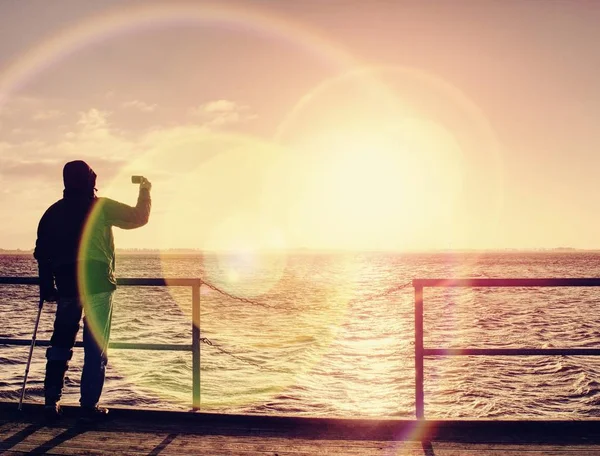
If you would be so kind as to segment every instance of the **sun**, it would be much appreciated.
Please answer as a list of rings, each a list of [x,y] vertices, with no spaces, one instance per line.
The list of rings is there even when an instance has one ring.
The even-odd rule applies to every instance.
[[[331,245],[348,249],[368,249],[409,248],[423,241],[431,242],[431,238],[440,238],[440,220],[452,216],[454,201],[460,190],[460,151],[451,134],[433,123],[417,119],[404,119],[404,121],[343,126],[307,135],[294,145],[295,152],[284,166],[294,173],[279,172],[288,177],[286,190],[279,193],[288,207],[288,226],[300,230],[307,241],[319,245]],[[449,234],[446,226],[444,234]]]
[[[499,143],[482,110],[464,93],[443,79],[415,68],[365,66],[323,81],[304,94],[282,120],[275,134],[277,142],[293,149],[295,158],[286,158],[295,175],[279,185],[287,191],[279,193],[289,196],[295,191],[296,196],[288,198],[288,229],[304,242],[321,245],[331,244],[344,248],[418,249],[476,248],[497,236],[502,226],[498,223],[503,201],[503,166]]]

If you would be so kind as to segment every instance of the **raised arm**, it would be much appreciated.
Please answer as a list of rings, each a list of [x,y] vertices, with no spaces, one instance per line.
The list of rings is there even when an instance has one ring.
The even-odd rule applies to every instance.
[[[144,225],[148,222],[151,208],[151,200],[150,193],[151,185],[149,181],[145,180],[140,186],[139,194],[136,206],[134,207],[109,199],[103,198],[104,207],[106,222],[111,225],[124,229],[132,229],[140,227]]]

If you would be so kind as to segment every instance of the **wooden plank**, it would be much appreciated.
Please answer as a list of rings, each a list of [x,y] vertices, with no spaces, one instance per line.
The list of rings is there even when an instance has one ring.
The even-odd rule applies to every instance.
[[[21,454],[36,453],[70,455],[176,455],[195,454],[248,456],[252,455],[305,456],[317,454],[327,456],[380,456],[384,455],[427,456],[498,456],[505,455],[556,456],[560,455],[583,456],[600,454],[600,421],[574,422],[490,421],[428,422],[424,421],[337,419],[212,414],[126,409],[112,409],[112,419],[89,428],[77,424],[78,407],[65,407],[65,416],[57,426],[46,426],[38,420],[41,406],[27,403],[23,413],[16,413],[14,404],[0,404],[0,454]],[[419,440],[429,435],[430,443]]]
[[[295,456],[315,454],[361,456],[387,454],[424,455],[452,456],[474,454],[496,456],[503,454],[558,455],[568,454],[575,455],[598,454],[600,447],[596,445],[574,446],[541,445],[463,444],[448,442],[435,442],[428,444],[411,441],[389,441],[385,442],[361,441],[317,440],[229,436],[206,436],[187,434],[154,435],[149,433],[109,433],[91,430],[79,434],[68,428],[43,428],[8,450],[15,453],[38,452],[67,455],[88,454],[108,455],[121,454],[234,454],[239,455],[262,454],[294,455]],[[0,446],[1,450],[7,450],[4,446]]]
[[[545,455],[549,456],[568,455],[574,456],[597,455],[600,449],[599,445],[552,445],[476,444],[445,442],[424,443],[412,441],[366,441],[320,440],[231,436],[205,436],[193,434],[181,434],[155,435],[148,433],[114,433],[90,430],[79,433],[70,428],[43,428],[8,450],[0,444],[3,454],[17,454],[38,453],[68,455],[107,455],[124,454],[128,455],[151,454],[171,455],[200,454],[218,455],[222,454],[246,456],[252,455],[305,456],[319,454],[327,456],[366,456],[390,454],[412,456],[454,456],[465,455],[498,456],[510,454],[517,455]]]
[[[126,433],[88,430],[84,432],[79,432],[71,428],[42,428],[8,448],[0,444],[0,449],[21,452],[74,455],[83,454],[100,454],[104,455],[125,454],[179,454],[269,454],[312,455],[317,453],[324,454],[357,456],[379,454],[388,446],[390,442],[376,443],[365,441],[348,442],[339,440],[329,441],[277,438],[233,436],[205,436],[193,434],[157,434],[132,432]]]
[[[130,431],[160,433],[255,436],[339,440],[418,440],[424,438],[439,441],[461,441],[467,443],[513,443],[532,442],[554,444],[573,444],[600,443],[600,421],[449,421],[443,422],[427,421],[423,422],[396,420],[335,419],[246,415],[229,415],[149,410],[113,409],[111,413],[112,420],[97,426],[96,431],[115,432],[126,432]],[[0,420],[7,417],[2,423],[2,431],[14,430],[16,426],[44,427],[36,423],[41,408],[26,404],[23,413],[17,414],[13,403],[9,409],[0,410]],[[65,407],[65,415],[60,424],[64,427],[73,427],[77,420],[78,407]],[[15,415],[11,424],[10,412]],[[22,422],[17,425],[17,418]]]
[[[431,454],[452,456],[462,454],[477,454],[494,456],[502,454],[529,454],[533,455],[574,454],[580,455],[600,453],[600,445],[547,445],[541,444],[433,442],[429,445],[416,441],[387,441],[310,439],[243,435],[231,436],[166,433],[155,434],[151,432],[127,432],[71,427],[50,427],[29,423],[20,423],[14,426],[2,426],[2,443],[0,449],[15,452],[45,452],[49,454],[99,454],[103,455],[151,453],[160,450],[160,454],[192,454],[196,452],[203,454],[260,454],[301,455],[305,454],[344,455],[360,456],[365,455],[383,454],[393,450],[395,454],[418,455]]]

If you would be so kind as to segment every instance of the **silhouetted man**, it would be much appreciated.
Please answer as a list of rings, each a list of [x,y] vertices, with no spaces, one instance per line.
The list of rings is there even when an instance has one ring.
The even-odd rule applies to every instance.
[[[143,178],[140,185],[137,205],[132,207],[110,199],[96,196],[96,173],[83,161],[72,161],[65,165],[63,171],[64,189],[63,198],[54,204],[45,212],[39,224],[34,256],[38,262],[41,298],[46,301],[58,301],[51,344],[46,353],[47,362],[44,386],[46,419],[57,419],[61,412],[59,403],[62,393],[64,380],[83,312],[84,316],[84,363],[81,380],[80,402],[83,416],[89,419],[102,418],[109,410],[98,406],[104,382],[111,323],[113,293],[116,288],[114,239],[112,232],[112,226],[128,229],[139,228],[148,222],[151,207],[150,182]]]

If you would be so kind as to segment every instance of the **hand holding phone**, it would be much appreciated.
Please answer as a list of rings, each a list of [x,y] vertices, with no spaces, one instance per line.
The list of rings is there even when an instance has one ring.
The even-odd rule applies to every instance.
[[[140,184],[140,188],[142,189],[146,189],[151,190],[152,186],[152,184],[146,178],[142,176],[137,176],[135,175],[131,177],[131,180],[133,184]]]

